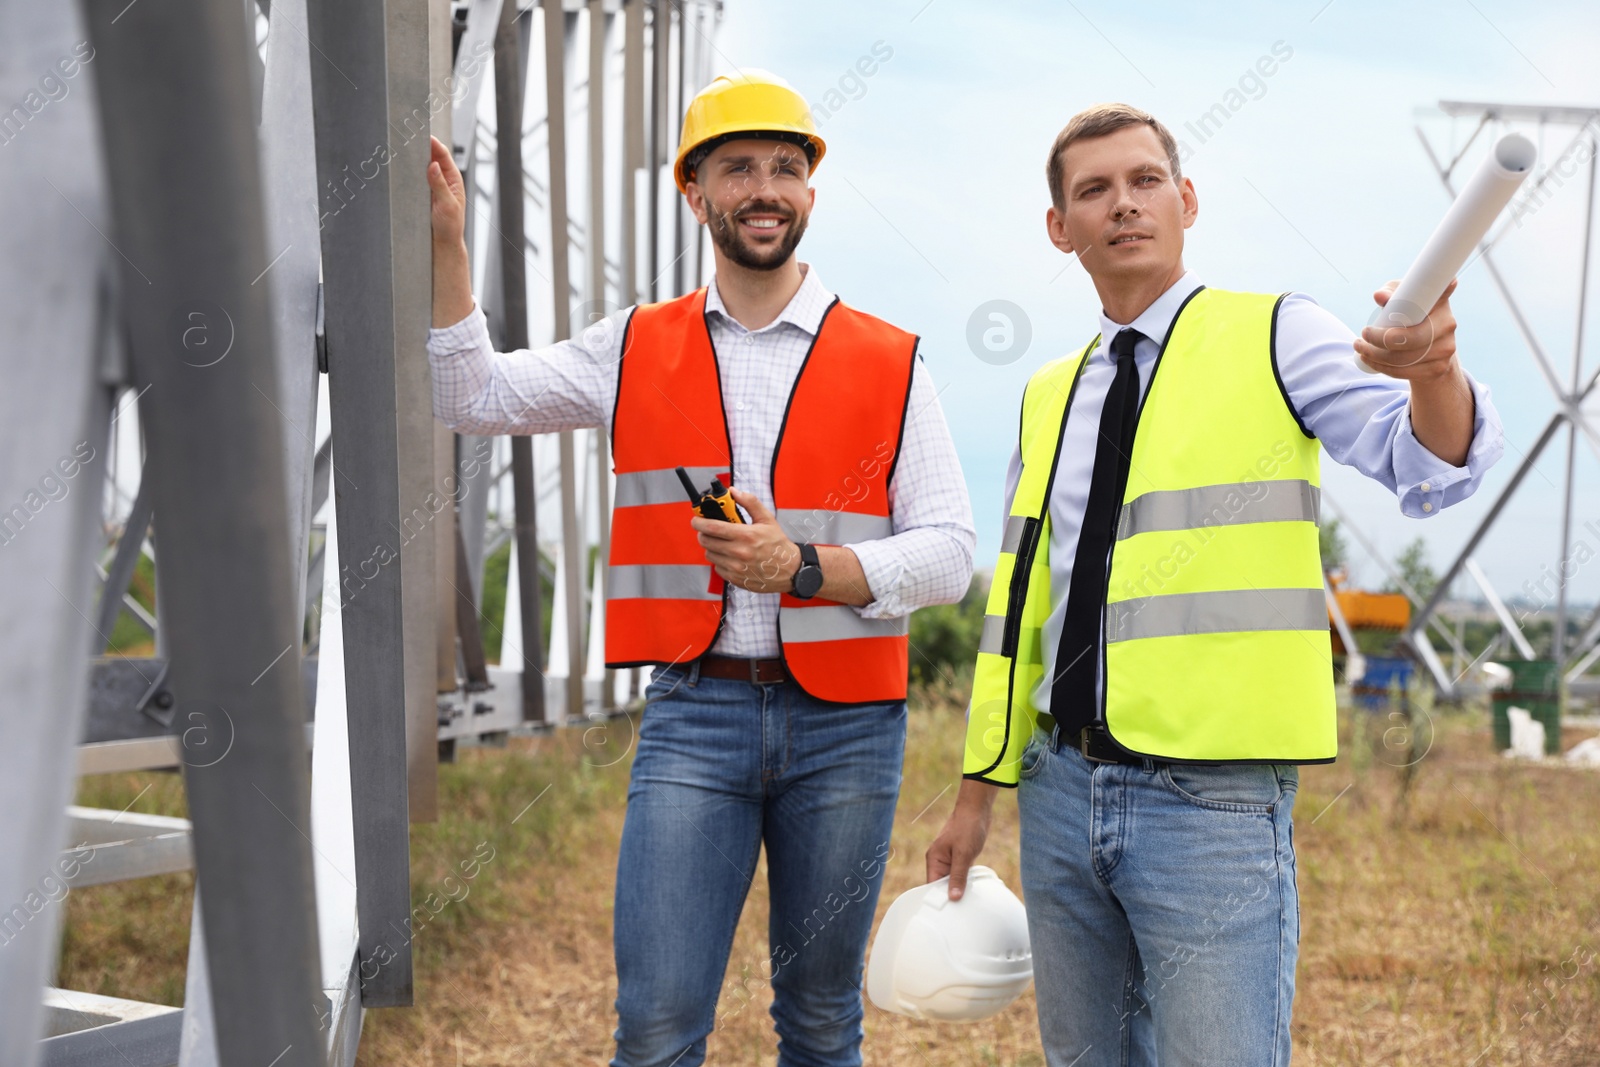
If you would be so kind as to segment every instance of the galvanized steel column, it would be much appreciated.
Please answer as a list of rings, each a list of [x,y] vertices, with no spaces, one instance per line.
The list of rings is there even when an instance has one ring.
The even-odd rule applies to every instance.
[[[218,1049],[224,1063],[276,1055],[284,1065],[322,1062],[312,1012],[320,988],[311,861],[303,695],[299,669],[300,613],[290,549],[283,436],[292,431],[281,408],[267,289],[254,283],[272,261],[264,233],[261,163],[248,78],[249,41],[240,6],[191,0],[130,7],[119,0],[85,0],[96,75],[122,280],[133,377],[146,387],[141,410],[161,553],[162,631],[170,662],[167,685],[176,697],[176,721],[232,740],[221,759],[185,764],[197,877],[208,888],[202,902]]]
[[[549,212],[551,239],[550,253],[554,341],[570,338],[570,287],[566,155],[566,113],[565,46],[566,19],[561,0],[543,0],[549,167]],[[568,666],[565,717],[579,719],[583,712],[584,645],[583,636],[584,605],[583,601],[584,543],[578,521],[576,499],[577,474],[574,437],[570,431],[559,434],[559,464],[562,505],[562,550],[564,558]],[[553,620],[551,625],[562,625],[562,620]]]
[[[412,176],[397,176],[395,168],[416,162],[415,152],[393,150],[387,48],[392,33],[398,54],[407,56],[407,21],[418,0],[309,5],[307,36],[320,61],[312,64],[319,176],[323,215],[322,242],[330,400],[337,469],[333,482],[338,516],[340,612],[344,642],[360,938],[358,952],[362,1003],[369,1007],[410,1005],[412,998],[411,951],[404,924],[410,912],[406,694],[407,680],[401,541],[398,353],[416,351],[396,330],[412,328],[412,282],[395,263],[396,211],[429,211],[426,190],[418,202]],[[207,900],[229,900],[225,894],[208,894]]]

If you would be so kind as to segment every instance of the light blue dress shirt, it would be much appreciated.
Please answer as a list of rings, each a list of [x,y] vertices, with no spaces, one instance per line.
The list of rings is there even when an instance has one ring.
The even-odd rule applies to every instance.
[[[1409,382],[1380,374],[1367,374],[1357,366],[1352,345],[1355,333],[1304,293],[1291,293],[1280,306],[1276,334],[1279,373],[1294,410],[1330,457],[1385,485],[1398,496],[1403,515],[1424,518],[1471,496],[1503,451],[1503,429],[1485,386],[1467,377],[1475,399],[1474,434],[1465,466],[1456,467],[1438,458],[1415,438],[1410,421]],[[1202,283],[1191,270],[1129,324],[1115,323],[1102,311],[1099,317],[1100,341],[1082,371],[1066,423],[1050,503],[1051,610],[1043,630],[1044,678],[1033,696],[1036,707],[1047,712],[1082,520],[1087,502],[1102,408],[1115,372],[1108,344],[1127,325],[1144,334],[1134,349],[1142,396],[1149,383],[1151,369],[1180,306]],[[1013,452],[1007,475],[1004,516],[1008,516],[1021,469],[1020,451]]]

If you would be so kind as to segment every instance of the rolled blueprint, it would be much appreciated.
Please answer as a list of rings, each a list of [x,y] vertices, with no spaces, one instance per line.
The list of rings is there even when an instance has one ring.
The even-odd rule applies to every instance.
[[[1377,308],[1367,325],[1388,327],[1417,325],[1424,319],[1490,229],[1494,221],[1530,173],[1537,155],[1535,144],[1521,134],[1513,133],[1501,137],[1458,195],[1384,307]],[[1357,364],[1369,373],[1378,373],[1358,355]]]

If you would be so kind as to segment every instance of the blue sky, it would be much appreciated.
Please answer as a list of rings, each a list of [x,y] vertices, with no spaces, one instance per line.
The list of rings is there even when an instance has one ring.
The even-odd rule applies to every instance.
[[[1600,105],[1600,5],[1482,0],[1379,5],[1348,0],[1200,5],[893,0],[889,2],[727,0],[713,69],[754,66],[780,73],[818,105],[843,102],[821,122],[829,154],[816,176],[817,206],[801,254],[844,299],[918,333],[960,453],[978,520],[980,565],[989,565],[998,547],[1001,486],[1022,387],[1033,368],[1092,337],[1099,304],[1085,272],[1044,240],[1044,157],[1053,136],[1074,112],[1095,101],[1122,100],[1152,111],[1189,145],[1184,169],[1197,187],[1202,213],[1187,238],[1186,263],[1214,287],[1309,293],[1355,328],[1367,321],[1373,288],[1403,272],[1449,203],[1414,131],[1420,124],[1440,151],[1454,151],[1471,129],[1433,106],[1442,99]],[[1438,569],[1453,557],[1547,420],[1554,402],[1481,264],[1468,269],[1455,302],[1463,364],[1491,387],[1507,428],[1508,452],[1475,498],[1425,521],[1405,520],[1387,490],[1327,460],[1324,484],[1389,555],[1421,534]],[[1562,378],[1571,372],[1587,167],[1496,249],[1497,260]],[[1508,597],[1556,563],[1565,431],[1545,453],[1476,557]],[[1033,329],[1028,352],[1011,365],[994,366],[973,356],[965,337],[973,309],[994,298],[1021,306]],[[1600,462],[1580,440],[1575,531],[1600,558],[1600,487]],[[1243,105],[1203,142],[1187,128],[1277,47],[1272,76],[1244,81]],[[1576,130],[1522,126],[1552,161]],[[1574,596],[1600,598],[1599,558],[1573,577]],[[1376,584],[1382,576],[1353,544],[1358,578]],[[1597,358],[1590,323],[1587,366]]]

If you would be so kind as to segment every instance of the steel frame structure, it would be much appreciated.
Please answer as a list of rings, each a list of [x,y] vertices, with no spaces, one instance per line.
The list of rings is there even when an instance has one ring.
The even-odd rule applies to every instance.
[[[1561,664],[1570,685],[1600,654],[1600,609],[1595,613],[1571,650],[1566,647],[1568,577],[1564,566],[1571,553],[1577,440],[1581,436],[1600,457],[1600,436],[1581,408],[1600,382],[1600,366],[1585,375],[1583,364],[1589,271],[1593,240],[1596,185],[1600,170],[1600,108],[1565,107],[1454,101],[1440,101],[1439,108],[1450,117],[1478,119],[1472,133],[1452,158],[1443,161],[1419,124],[1416,133],[1447,194],[1456,195],[1452,179],[1458,165],[1491,123],[1529,122],[1578,128],[1568,147],[1557,159],[1562,160],[1587,141],[1588,169],[1574,341],[1569,378],[1563,382],[1493,258],[1494,247],[1546,190],[1555,169],[1548,164],[1513,204],[1513,217],[1482,242],[1477,254],[1511,316],[1535,364],[1552,393],[1556,408],[1512,475],[1428,597],[1420,603],[1404,638],[1427,668],[1442,695],[1454,696],[1459,679],[1450,677],[1423,631],[1437,623],[1439,608],[1454,580],[1464,571],[1478,584],[1521,656],[1533,659],[1533,651],[1491,584],[1471,557],[1563,424],[1568,430],[1562,509],[1556,571],[1558,579],[1552,657]]]
[[[574,304],[610,309],[700,283],[699,241],[661,177],[686,95],[708,76],[718,0],[380,0],[328,6],[297,0],[36,5],[0,0],[0,101],[21,100],[66,55],[80,55],[78,96],[4,126],[0,194],[31,207],[0,235],[0,300],[15,343],[0,422],[0,588],[11,601],[0,623],[0,667],[11,695],[0,711],[10,745],[0,750],[0,795],[17,814],[0,833],[0,1064],[353,1064],[364,1010],[412,1002],[408,822],[433,818],[440,743],[605,714],[637,691],[638,677],[610,679],[602,668],[603,569],[586,567],[590,544],[605,556],[611,487],[604,434],[562,434],[543,464],[529,439],[489,442],[490,463],[466,462],[473,447],[433,421],[424,342],[431,315],[427,135],[452,145],[468,179],[470,238],[500,348],[567,337]],[[172,1009],[49,987],[63,911],[54,890],[193,868],[197,874],[184,1008]],[[190,820],[69,808],[77,775],[180,765]],[[504,528],[529,566],[509,596],[502,666],[487,665],[478,620],[489,540]],[[155,635],[155,656],[102,658],[125,611]],[[160,555],[155,613],[127,594],[140,557]],[[547,647],[539,604],[543,558],[553,559],[559,609]],[[542,491],[559,497],[559,520],[541,540],[535,509]],[[494,77],[496,130],[480,120],[483,85]],[[583,156],[568,153],[569,113],[581,116]],[[543,83],[543,118],[529,126],[523,108]],[[121,475],[128,452],[139,460],[137,486]],[[581,86],[567,60],[587,55]],[[567,203],[579,191],[581,226]]]

